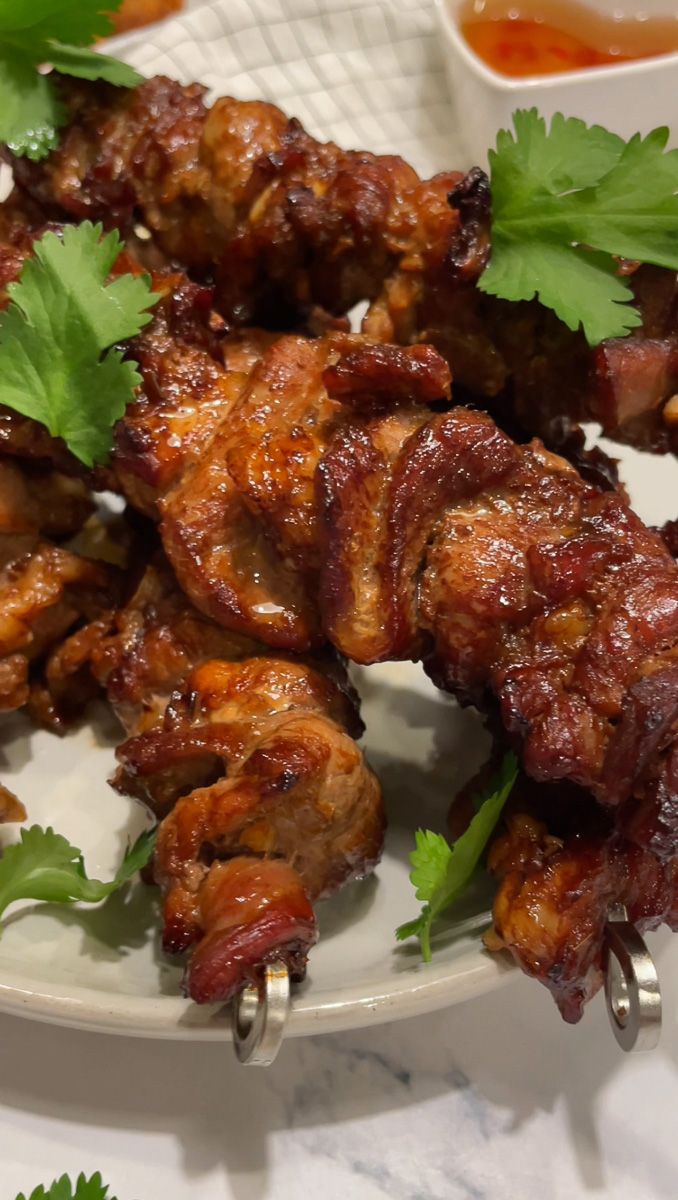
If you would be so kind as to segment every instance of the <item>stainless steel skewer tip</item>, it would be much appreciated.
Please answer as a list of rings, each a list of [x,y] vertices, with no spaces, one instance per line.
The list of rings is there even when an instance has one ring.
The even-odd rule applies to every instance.
[[[659,1041],[662,1017],[661,995],[657,971],[651,955],[640,933],[628,919],[624,905],[618,904],[609,909],[605,932],[604,971],[606,1003],[611,1026],[618,1043],[625,1052],[654,1049]]]
[[[275,1060],[283,1040],[289,1010],[290,996],[290,982],[288,968],[280,959],[266,965],[257,985],[246,986],[233,1001],[232,1014],[233,1039],[236,1055],[241,1064],[254,1066],[268,1066]]]

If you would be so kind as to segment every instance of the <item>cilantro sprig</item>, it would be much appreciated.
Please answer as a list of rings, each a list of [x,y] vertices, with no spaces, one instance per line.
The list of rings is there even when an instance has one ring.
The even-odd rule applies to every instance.
[[[396,936],[400,941],[415,936],[419,938],[423,960],[431,962],[431,932],[434,921],[456,901],[469,884],[516,780],[518,767],[514,753],[509,753],[504,759],[497,778],[493,781],[489,793],[480,803],[467,829],[451,846],[442,835],[426,830],[416,832],[416,849],[409,855],[412,868],[410,879],[416,891],[416,898],[424,902],[421,914],[416,918],[400,926],[396,931]]]
[[[611,337],[623,336],[642,323],[628,283],[619,273],[615,256],[678,270],[678,150],[666,151],[669,129],[659,127],[644,138],[637,134],[626,142],[603,128],[556,113],[548,129],[536,109],[516,111],[513,116],[514,133],[504,130],[498,134],[496,150],[490,151],[492,210],[491,259],[477,286],[483,291],[512,302],[537,298],[574,331],[581,327],[591,346]]]
[[[155,830],[144,831],[127,851],[112,881],[107,883],[87,877],[81,850],[51,828],[45,828],[35,825],[21,831],[19,842],[7,847],[0,858],[0,918],[10,904],[22,899],[68,904],[76,902],[97,903],[105,899],[129,880],[150,861],[154,848],[156,835]]]
[[[66,1175],[54,1180],[48,1188],[43,1185],[36,1187],[30,1194],[27,1199],[23,1192],[17,1196],[15,1200],[115,1200],[114,1196],[109,1196],[109,1186],[102,1183],[101,1175],[97,1172],[88,1179],[82,1173],[78,1176],[75,1186]]]
[[[50,65],[62,73],[91,80],[100,79],[121,87],[135,87],[143,78],[128,65],[88,48],[94,41],[114,31],[109,14],[120,8],[121,0],[0,0],[0,142],[6,143],[16,155],[39,160],[57,146],[59,128],[66,121],[66,114],[50,76],[38,71],[39,66]]]
[[[102,1183],[101,1175],[97,1172],[88,1179],[83,1173],[79,1175],[74,1186],[68,1176],[64,1175],[58,1179],[53,1180],[52,1184],[47,1188],[43,1185],[36,1187],[30,1194],[27,1199],[23,1192],[17,1196],[15,1200],[115,1200],[114,1196],[109,1196],[109,1186]]]
[[[71,450],[87,467],[105,460],[111,448],[113,426],[135,394],[140,378],[134,362],[126,360],[114,345],[136,335],[151,318],[149,310],[160,297],[150,289],[148,278],[125,274],[107,284],[108,275],[123,246],[115,230],[102,238],[102,226],[86,222],[78,226],[66,226],[61,238],[50,231],[34,244],[34,256],[26,261],[19,280],[8,288],[11,304],[0,316],[0,403],[44,424],[53,436],[63,438]]]

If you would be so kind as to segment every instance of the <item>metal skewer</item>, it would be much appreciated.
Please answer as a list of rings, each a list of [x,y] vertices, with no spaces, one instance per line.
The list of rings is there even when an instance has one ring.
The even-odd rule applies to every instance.
[[[634,925],[629,922],[626,908],[621,904],[616,904],[609,909],[605,933],[605,955],[604,960],[605,994],[609,1019],[617,1042],[625,1052],[654,1049],[658,1043],[661,1029],[662,1013],[661,995],[657,971],[651,955],[642,937]]]
[[[606,1004],[612,1030],[619,1045],[626,1052],[655,1049],[659,1041],[662,1017],[661,993],[655,964],[644,940],[633,924],[629,922],[626,907],[616,904],[609,909],[605,931],[604,970]],[[288,968],[280,959],[267,965],[257,984],[245,987],[233,1001],[232,1016],[233,1041],[237,1058],[243,1065],[270,1066],[276,1058],[283,1040],[290,1005],[290,982]]]
[[[234,1048],[239,1062],[245,1065],[268,1066],[274,1061],[282,1043],[290,1004],[290,982],[288,968],[280,959],[267,965],[257,985],[246,986],[233,1001],[232,1024]]]

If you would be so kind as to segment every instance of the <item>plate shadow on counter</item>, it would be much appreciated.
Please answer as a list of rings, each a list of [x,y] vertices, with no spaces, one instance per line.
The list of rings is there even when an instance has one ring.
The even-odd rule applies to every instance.
[[[285,1130],[300,1152],[323,1154],[343,1162],[353,1122],[381,1120],[425,1103],[432,1129],[431,1144],[420,1147],[437,1175],[464,1179],[463,1162],[499,1164],[513,1135],[523,1129],[537,1137],[539,1116],[564,1108],[571,1137],[559,1152],[575,1154],[583,1194],[594,1193],[607,1184],[598,1126],[600,1101],[612,1079],[624,1070],[642,1095],[643,1061],[622,1057],[608,1032],[602,1005],[595,1002],[578,1028],[565,1028],[542,988],[520,979],[508,993],[494,993],[429,1016],[381,1027],[289,1042],[268,1072],[242,1070],[232,1059],[229,1045],[168,1043],[104,1037],[1,1017],[2,1052],[1,1105],[59,1119],[67,1140],[69,1119],[116,1131],[148,1130],[178,1143],[185,1177],[193,1182],[222,1167],[234,1200],[264,1200],[268,1195],[267,1172],[279,1153],[279,1135]],[[661,1049],[672,1095],[678,1094],[678,1022],[672,1012]],[[378,1136],[363,1166],[368,1174],[379,1166],[385,1195],[413,1200],[418,1192],[390,1185]],[[639,1172],[637,1195],[648,1195],[642,1145],[628,1156]],[[455,1138],[439,1138],[442,1124],[455,1129]],[[661,953],[663,973],[669,977],[669,955]],[[547,1170],[558,1172],[558,1150]],[[678,988],[678,969],[666,985]],[[504,1191],[511,1200],[521,1193]],[[73,1166],[79,1166],[74,1143]]]

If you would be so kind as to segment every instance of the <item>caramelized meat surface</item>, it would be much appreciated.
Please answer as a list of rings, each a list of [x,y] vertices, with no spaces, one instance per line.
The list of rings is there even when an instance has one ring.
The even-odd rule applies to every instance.
[[[155,274],[154,286],[164,297],[154,310],[153,319],[140,336],[131,343],[129,353],[139,365],[143,385],[116,429],[112,460],[115,483],[134,507],[155,520],[158,515],[158,502],[190,463],[200,460],[210,436],[217,424],[227,419],[229,413],[240,396],[252,368],[274,338],[261,330],[245,330],[225,338],[223,325],[211,309],[212,290],[190,283],[183,274]]]
[[[164,945],[167,952],[193,951],[187,974],[187,992],[198,1002],[227,1000],[269,960],[283,958],[295,980],[304,976],[307,952],[318,936],[312,904],[350,880],[372,871],[382,849],[384,818],[379,786],[353,739],[362,732],[354,695],[339,661],[327,653],[313,662],[271,657],[264,646],[221,628],[196,610],[179,590],[167,564],[157,556],[124,607],[86,626],[60,646],[50,659],[50,678],[67,686],[72,674],[87,666],[104,689],[130,737],[117,750],[120,765],[112,783],[119,791],[141,798],[161,820],[153,870],[164,896]]]
[[[22,470],[14,460],[0,460],[0,711],[10,711],[30,703],[33,715],[49,724],[59,725],[58,715],[52,711],[50,695],[39,675],[43,657],[70,631],[80,623],[98,615],[115,594],[115,578],[109,567],[56,544],[47,538],[64,538],[78,531],[92,511],[92,499],[84,484],[50,469],[39,469],[30,463]]]
[[[59,666],[64,673],[87,660],[98,683],[102,686],[127,732],[137,734],[154,724],[166,707],[173,693],[200,664],[217,658],[233,664],[246,658],[251,662],[250,672],[241,679],[239,704],[252,706],[251,713],[276,698],[265,690],[265,662],[262,658],[263,675],[259,673],[258,657],[268,654],[268,648],[252,639],[231,632],[207,618],[195,608],[180,589],[164,557],[158,553],[148,566],[125,606],[93,623],[64,644],[52,661],[55,672]],[[357,698],[338,659],[326,650],[314,660],[317,680],[327,678],[326,687],[333,700],[332,716],[357,737],[364,731],[357,712]],[[154,799],[146,790],[138,794],[149,803]],[[264,688],[262,701],[257,689]]]
[[[382,850],[384,819],[379,788],[352,736],[362,732],[353,695],[337,662],[311,664],[265,655],[264,648],[223,630],[194,610],[178,590],[162,561],[149,568],[127,606],[111,618],[85,629],[61,649],[74,661],[87,658],[131,736],[119,747],[115,788],[143,799],[161,820],[153,870],[164,896],[164,946],[170,953],[195,948],[186,979],[189,993],[197,1002],[227,1000],[270,959],[283,958],[294,978],[303,978],[307,953],[317,936],[312,903],[373,868]]]
[[[306,951],[316,935],[310,902],[328,895],[349,880],[368,873],[379,858],[383,837],[383,816],[379,788],[359,749],[333,718],[343,701],[326,679],[301,664],[265,659],[234,664],[208,662],[189,677],[184,694],[168,714],[157,736],[165,743],[159,748],[152,731],[124,744],[118,752],[126,772],[152,771],[153,760],[165,762],[172,741],[179,762],[188,759],[196,772],[196,758],[207,771],[206,750],[218,764],[216,779],[180,797],[160,826],[154,870],[165,895],[165,949],[176,952],[200,942],[188,974],[189,993],[199,1001],[225,999],[268,957],[286,957],[293,977],[302,973]],[[244,903],[240,901],[243,878],[247,880]],[[256,671],[258,695],[254,694],[252,669]]]
[[[0,535],[4,538],[33,537],[41,533],[52,538],[63,539],[74,535],[81,529],[94,510],[91,492],[82,480],[65,475],[49,467],[0,457]]]
[[[421,263],[408,256],[387,279],[365,318],[364,329],[372,337],[404,343],[431,342],[450,363],[456,381],[512,429],[541,437],[549,447],[569,454],[568,433],[582,421],[599,422],[606,436],[652,451],[678,450],[678,404],[672,400],[678,386],[678,287],[675,272],[634,264],[623,264],[643,320],[641,326],[626,338],[608,340],[592,351],[581,333],[573,332],[537,302],[509,303],[482,294],[475,286],[490,254],[490,195],[487,177],[476,167],[449,193],[449,203],[459,218],[452,238],[446,241],[427,236],[428,252]]]
[[[161,556],[156,555],[123,607],[106,612],[69,638],[53,652],[48,661],[46,670],[52,691],[67,690],[75,676],[86,669],[103,690],[127,732],[137,732],[154,723],[165,708],[173,691],[183,682],[191,669],[203,660],[219,656],[236,659],[257,653],[259,648],[256,644],[213,624],[194,608],[178,588],[171,572]]]
[[[624,263],[644,324],[628,338],[610,340],[591,352],[584,339],[535,302],[510,304],[482,295],[475,285],[490,253],[490,197],[488,179],[477,167],[465,176],[451,171],[422,182],[404,160],[319,143],[272,105],[223,98],[207,111],[201,89],[156,77],[128,93],[99,84],[62,82],[70,123],[59,147],[45,163],[14,162],[17,181],[28,202],[57,217],[93,217],[128,228],[140,216],[165,254],[199,272],[215,270],[220,308],[229,321],[289,329],[314,305],[340,315],[362,299],[371,301],[364,330],[373,340],[434,345],[452,366],[456,381],[503,419],[559,450],[563,422],[599,421],[607,435],[647,449],[675,452],[678,446],[678,310],[675,272]]]
[[[58,731],[79,712],[81,705],[74,695],[69,702],[64,692],[62,707],[54,704],[56,698],[41,680],[41,659],[80,623],[97,615],[109,604],[115,591],[115,580],[106,564],[89,560],[49,543],[37,542],[29,549],[10,559],[0,573],[0,710],[9,711],[29,703],[34,719]]]
[[[20,186],[54,215],[99,219],[126,227],[137,213],[168,256],[200,271],[216,266],[220,310],[227,319],[245,323],[257,321],[275,328],[293,327],[299,313],[316,304],[334,313],[344,313],[360,300],[376,296],[383,280],[403,258],[427,254],[430,236],[441,244],[458,223],[446,200],[448,190],[462,176],[453,172],[423,184],[402,158],[342,151],[336,145],[319,143],[271,104],[220,99],[207,111],[199,85],[182,86],[160,76],[131,91],[64,80],[61,91],[71,119],[58,149],[40,166],[21,159],[13,163]]]
[[[355,336],[333,335],[313,341],[297,337],[280,338],[269,349],[251,375],[237,405],[226,414],[200,459],[193,463],[163,499],[161,532],[165,549],[183,587],[201,609],[223,624],[278,647],[302,652],[322,641],[317,592],[333,560],[326,555],[316,489],[323,462],[334,435],[354,421],[361,427],[370,421],[370,409],[381,411],[395,403],[399,415],[383,417],[384,427],[397,426],[390,434],[391,442],[423,420],[416,406],[445,395],[450,378],[443,362],[429,349],[374,346]],[[329,393],[324,381],[326,371],[340,395],[336,398]]]
[[[644,527],[616,491],[602,492],[538,443],[518,447],[486,415],[459,408],[431,413],[435,400],[447,401],[450,375],[432,348],[375,345],[358,336],[332,335],[317,340],[283,336],[269,348],[200,457],[188,465],[161,501],[161,540],[183,587],[199,609],[226,628],[278,647],[303,652],[326,636],[345,656],[360,662],[421,657],[434,680],[466,701],[498,707],[505,728],[521,748],[525,767],[536,780],[568,779],[592,791],[603,804],[641,806],[645,816],[634,827],[638,839],[667,847],[678,833],[678,813],[672,781],[678,633],[678,570],[660,536]]]
[[[597,991],[603,982],[604,934],[608,911],[616,902],[625,905],[630,919],[641,931],[666,923],[673,929],[678,929],[678,857],[663,860],[606,827],[596,815],[579,808],[576,832],[571,816],[564,837],[554,837],[551,831],[558,823],[551,813],[545,821],[519,807],[508,819],[506,832],[498,837],[491,848],[488,865],[500,880],[493,908],[494,935],[490,941],[492,948],[506,947],[523,970],[540,980],[550,990],[564,1018],[572,1023],[580,1019],[584,1005]]]

